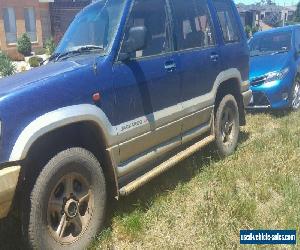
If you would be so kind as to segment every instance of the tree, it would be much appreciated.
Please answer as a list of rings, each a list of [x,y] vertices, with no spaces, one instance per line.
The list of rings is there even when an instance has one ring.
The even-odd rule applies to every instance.
[[[17,44],[17,46],[18,52],[24,55],[24,56],[28,56],[30,55],[32,50],[31,43],[30,39],[26,33],[25,33],[18,39]]]
[[[11,60],[7,55],[0,51],[0,76],[4,77],[7,76],[14,74],[16,70],[15,66]]]
[[[274,1],[270,0],[262,0],[257,4],[261,6],[268,5],[276,5],[276,3]]]
[[[294,20],[296,22],[300,22],[300,1],[297,5],[297,8],[295,13]]]
[[[250,25],[246,25],[245,28],[245,32],[248,39],[251,38],[252,34],[252,29]]]
[[[266,0],[266,4],[269,5],[276,5],[276,3],[271,0]]]

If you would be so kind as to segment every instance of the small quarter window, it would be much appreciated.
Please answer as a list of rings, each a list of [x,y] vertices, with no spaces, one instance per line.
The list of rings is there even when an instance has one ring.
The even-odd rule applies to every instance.
[[[223,36],[225,43],[230,43],[239,41],[239,30],[233,11],[231,4],[229,1],[219,0],[214,0],[214,3],[222,30]]]

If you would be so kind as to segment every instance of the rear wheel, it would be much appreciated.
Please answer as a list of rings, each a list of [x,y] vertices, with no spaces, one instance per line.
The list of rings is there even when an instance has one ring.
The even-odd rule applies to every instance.
[[[230,95],[225,95],[221,101],[217,109],[215,117],[215,135],[216,145],[218,150],[221,157],[227,156],[233,153],[236,148],[238,140],[240,128],[239,121],[239,117],[238,106],[234,96]]]
[[[104,176],[100,165],[96,158],[87,150],[80,148],[71,148],[60,153],[49,161],[40,174],[33,188],[30,199],[30,207],[28,229],[28,236],[31,247],[35,249],[85,249],[102,225],[104,220],[104,215],[106,203],[106,189]]]

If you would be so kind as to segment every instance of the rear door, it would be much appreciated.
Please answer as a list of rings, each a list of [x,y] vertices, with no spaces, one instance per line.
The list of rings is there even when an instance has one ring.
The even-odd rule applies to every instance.
[[[221,50],[221,54],[223,59],[223,68],[226,69],[233,68],[238,69],[241,73],[242,80],[248,80],[249,72],[249,52],[247,43],[245,35],[242,29],[241,21],[233,2],[230,0],[212,0],[215,7],[218,18],[219,23],[219,27],[223,38],[223,42]]]
[[[175,49],[180,57],[181,69],[180,73],[181,81],[181,98],[184,116],[182,133],[208,122],[209,121],[213,103],[213,98],[207,95],[212,89],[217,76],[220,71],[220,52],[217,44],[212,20],[207,1],[205,0],[190,1],[182,0],[172,0],[172,5],[174,24],[175,42],[176,40]]]

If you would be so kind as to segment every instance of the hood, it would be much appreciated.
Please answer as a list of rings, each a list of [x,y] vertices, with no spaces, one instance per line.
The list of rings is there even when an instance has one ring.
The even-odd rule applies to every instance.
[[[282,54],[271,55],[267,55],[255,56],[250,58],[250,80],[254,79],[255,78],[263,76],[269,72],[278,71],[284,68],[287,64],[290,59],[292,53],[280,53]]]
[[[28,86],[32,84],[40,84],[44,81],[59,75],[62,75],[74,70],[84,67],[85,65],[78,62],[72,61],[62,61],[60,62],[52,63],[20,73],[18,73],[12,76],[0,79],[0,98],[6,95],[19,90]]]

